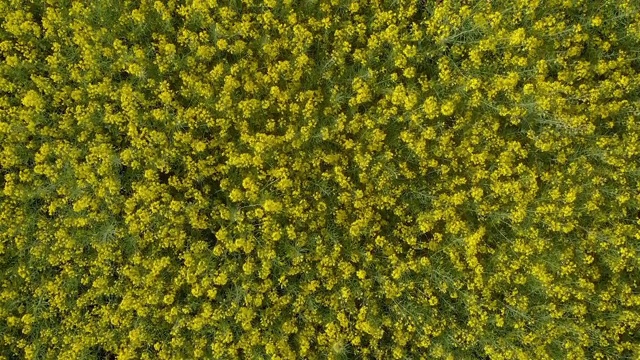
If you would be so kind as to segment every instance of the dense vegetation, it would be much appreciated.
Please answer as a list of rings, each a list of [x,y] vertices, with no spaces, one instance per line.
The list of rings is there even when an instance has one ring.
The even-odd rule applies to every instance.
[[[640,2],[633,0],[525,0],[501,1],[347,0],[39,1],[0,0],[0,359],[325,359],[637,359],[640,355],[640,20]]]

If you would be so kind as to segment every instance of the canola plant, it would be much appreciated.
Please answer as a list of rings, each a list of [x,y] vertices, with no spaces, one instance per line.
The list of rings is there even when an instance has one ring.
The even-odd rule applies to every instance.
[[[637,359],[640,355],[640,67],[640,2],[633,0],[190,0],[186,1],[116,0],[0,0],[0,359]]]

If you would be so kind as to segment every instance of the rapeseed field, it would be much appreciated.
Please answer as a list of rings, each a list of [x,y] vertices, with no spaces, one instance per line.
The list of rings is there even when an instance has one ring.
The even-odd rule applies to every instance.
[[[0,359],[461,359],[639,359],[640,353],[640,0],[92,0],[0,0]]]

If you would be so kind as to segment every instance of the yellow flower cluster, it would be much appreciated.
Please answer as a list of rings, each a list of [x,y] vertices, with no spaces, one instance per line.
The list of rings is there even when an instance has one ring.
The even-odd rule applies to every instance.
[[[0,359],[52,359],[623,359],[640,358],[640,63],[640,1],[494,0],[340,0],[38,1],[0,0]]]

